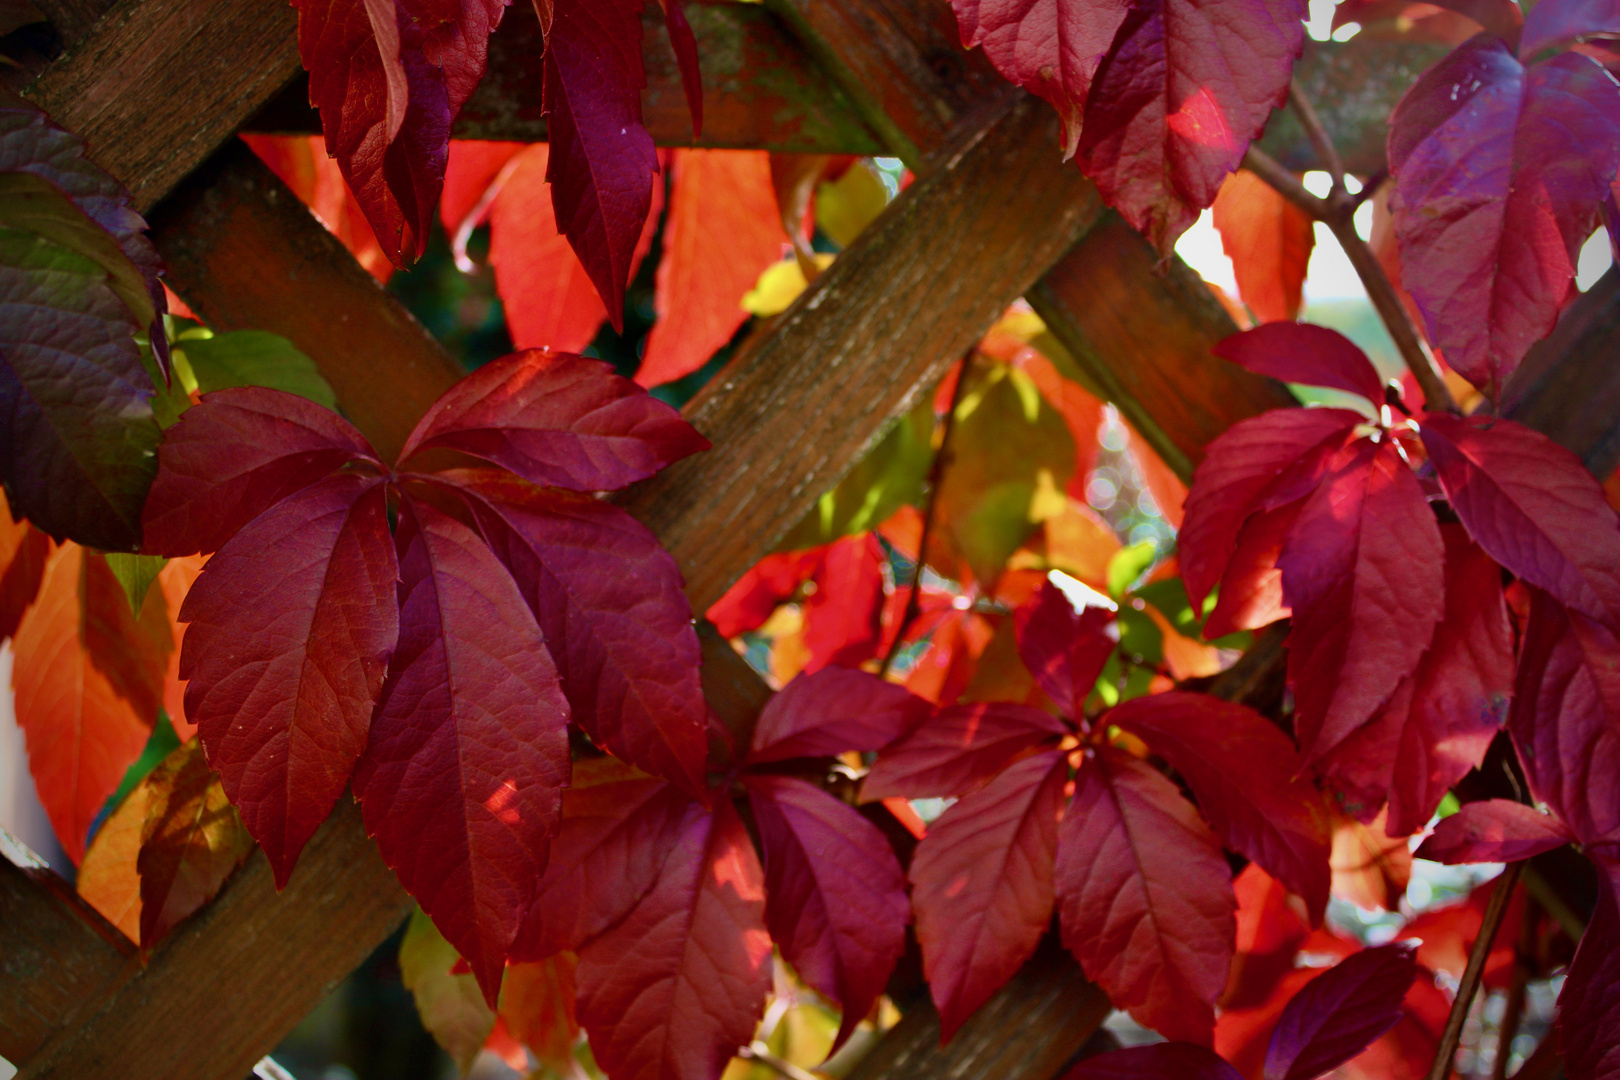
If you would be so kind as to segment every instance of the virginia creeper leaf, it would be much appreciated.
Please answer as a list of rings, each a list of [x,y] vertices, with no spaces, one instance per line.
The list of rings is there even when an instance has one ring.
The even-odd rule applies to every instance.
[[[1432,835],[1425,840],[1416,852],[1417,857],[1448,864],[1519,861],[1569,843],[1575,838],[1560,821],[1531,807],[1510,800],[1493,799],[1464,805],[1458,812],[1441,820]]]
[[[1620,36],[1620,10],[1609,0],[1549,0],[1544,4],[1536,4],[1525,19],[1523,33],[1519,48],[1519,57],[1527,62],[1545,49],[1564,46],[1587,35]]]
[[[1598,904],[1579,945],[1558,1000],[1558,1037],[1569,1077],[1581,1080],[1611,1080],[1620,1074],[1620,911],[1616,904],[1613,883],[1599,874]]]
[[[1114,612],[1099,606],[1077,610],[1066,594],[1048,579],[1033,601],[1015,611],[1019,654],[1038,684],[1067,716],[1078,718],[1085,700],[1118,643],[1117,630],[1111,634]]]
[[[138,614],[131,611],[123,587],[102,554],[86,552],[79,584],[81,611],[80,639],[94,666],[106,677],[114,691],[131,703],[139,717],[150,727],[157,721],[165,702],[166,678],[175,643],[164,595],[149,593]]]
[[[812,673],[833,664],[852,668],[877,655],[882,642],[881,618],[886,597],[883,569],[888,559],[874,532],[840,538],[826,547],[814,577],[815,588],[802,602],[803,642],[809,656],[803,670]]]
[[[1225,179],[1212,206],[1213,223],[1221,236],[1223,249],[1232,262],[1239,296],[1260,323],[1297,319],[1301,307],[1303,285],[1315,240],[1314,225],[1311,219],[1251,171],[1240,169]]]
[[[1075,795],[1058,833],[1056,884],[1064,943],[1117,1006],[1170,1039],[1210,1045],[1214,1021],[1213,1005],[1225,984],[1234,950],[1235,908],[1230,871],[1213,834],[1171,783],[1143,761],[1104,746],[1082,768]]]
[[[753,775],[744,779],[763,846],[767,893],[766,922],[782,955],[806,983],[837,1004],[844,1014],[834,1046],[842,1046],[881,996],[904,946],[909,910],[903,875],[890,844],[878,828],[850,807],[805,781],[783,776]]]
[[[576,978],[577,958],[573,952],[561,952],[541,961],[508,965],[500,996],[500,1018],[513,1038],[529,1048],[543,1066],[563,1075],[575,1066],[573,1051],[579,1032],[576,1014]]]
[[[1304,899],[1314,921],[1320,921],[1329,897],[1330,823],[1316,788],[1300,777],[1301,762],[1290,740],[1280,729],[1249,707],[1199,694],[1171,692],[1128,700],[1107,714],[1107,722],[1139,735],[1187,781],[1211,825],[1228,846],[1250,858]]]
[[[173,557],[217,550],[262,512],[288,496],[315,483],[353,459],[376,461],[378,456],[360,434],[341,417],[306,400],[275,390],[250,387],[219,391],[193,407],[166,434],[158,455],[161,468],[144,508],[145,552]]]
[[[175,346],[184,350],[185,359],[196,379],[198,390],[203,393],[237,387],[262,386],[295,394],[333,411],[337,406],[336,395],[312,359],[282,336],[258,330],[239,330],[208,335],[183,336]]]
[[[139,942],[141,914],[140,879],[136,869],[151,790],[138,782],[97,829],[79,867],[74,886],[78,894],[133,942]]]
[[[1212,1050],[1202,1045],[1184,1042],[1167,1042],[1127,1048],[1085,1059],[1064,1075],[1061,1080],[1158,1080],[1172,1076],[1182,1080],[1237,1080],[1242,1075]]]
[[[1320,758],[1366,721],[1417,666],[1443,613],[1443,545],[1435,518],[1414,475],[1390,441],[1360,440],[1340,451],[1316,492],[1306,501],[1278,560],[1284,597],[1293,612],[1288,667],[1296,699],[1296,732],[1306,762]]]
[[[148,951],[173,928],[213,898],[228,877],[252,851],[253,839],[228,800],[219,779],[209,767],[201,744],[194,740],[178,748],[145,779],[149,800],[137,863],[140,880],[140,945]]]
[[[940,1014],[942,1036],[946,1041],[1031,956],[1050,921],[1053,907],[1053,863],[1068,767],[1063,753],[1051,751],[1017,761],[984,787],[964,797],[935,821],[917,848],[910,867],[917,932],[931,994]]]
[[[618,490],[710,445],[673,408],[650,396],[602,362],[572,355],[527,350],[490,362],[463,379],[439,398],[418,423],[400,456],[402,461],[419,451],[437,446],[457,450],[497,464],[536,484],[586,491]]]
[[[728,799],[719,799],[712,814],[693,807],[654,887],[626,918],[580,951],[578,1017],[589,1035],[597,1063],[616,1080],[712,1080],[755,1031],[770,983],[770,941],[765,924],[764,876],[745,828]]]
[[[1313,1080],[1350,1060],[1401,1019],[1403,998],[1418,972],[1410,945],[1395,944],[1363,950],[1341,961],[1332,969],[1312,980],[1288,1002],[1272,1034],[1264,1069],[1264,1080]]]
[[[471,974],[457,974],[452,972],[459,959],[456,951],[421,910],[413,911],[400,946],[398,961],[403,983],[412,994],[422,1024],[465,1074],[483,1046],[495,1022],[495,1016]]]
[[[449,148],[445,180],[439,203],[440,220],[458,255],[464,253],[463,229],[467,235],[486,220],[507,178],[515,172],[515,160],[530,144],[513,141],[452,139]]]
[[[1620,530],[1598,484],[1572,453],[1535,431],[1511,421],[1491,418],[1463,419],[1429,413],[1422,420],[1422,438],[1449,503],[1477,543],[1501,565],[1525,581],[1547,591],[1566,606],[1612,627],[1620,627]]]
[[[15,519],[0,492],[0,638],[14,636],[25,611],[37,596],[51,546],[48,537],[25,520]]]
[[[1620,86],[1597,63],[1569,52],[1526,69],[1501,39],[1483,33],[1466,42],[1421,76],[1392,114],[1387,158],[1397,183],[1392,204],[1406,287],[1422,312],[1430,340],[1443,351],[1448,364],[1493,399],[1531,345],[1549,333],[1572,286],[1578,249],[1600,224],[1600,206],[1620,164]]]
[[[475,533],[443,512],[408,497],[401,504],[395,538],[399,553],[399,639],[353,782],[369,833],[376,837],[385,860],[472,968],[487,1001],[495,1003],[507,951],[532,904],[559,816],[560,792],[569,774],[566,726],[569,709],[539,627],[509,574]]]
[[[954,797],[967,794],[993,778],[1012,762],[1037,747],[1054,743],[1071,730],[1063,721],[1042,710],[1009,702],[950,705],[917,727],[909,735],[883,750],[862,783],[862,802],[895,797],[915,798]]]
[[[1390,837],[1385,830],[1385,815],[1381,813],[1365,824],[1352,818],[1340,817],[1336,822],[1330,859],[1333,893],[1367,910],[1396,910],[1404,897],[1411,877],[1413,855],[1405,837]]]
[[[1211,206],[1226,175],[1236,169],[1252,139],[1260,132],[1272,108],[1283,103],[1295,59],[1303,47],[1305,5],[1297,0],[1249,0],[1236,4],[1204,0],[1141,0],[1130,8],[1093,82],[1078,145],[1080,169],[1097,184],[1104,198],[1166,256],[1203,208]]]
[[[643,775],[614,758],[576,762],[571,786],[562,794],[560,830],[552,842],[548,862],[533,903],[511,949],[514,961],[538,961],[564,950],[575,950],[624,916],[651,887],[682,826],[690,799],[665,782]]]
[[[929,703],[904,689],[867,672],[844,668],[826,668],[813,674],[798,676],[768,701],[760,714],[747,760],[751,764],[880,749],[919,725],[930,712]]]
[[[1264,325],[1223,339],[1211,351],[1251,371],[1287,382],[1335,388],[1359,395],[1376,406],[1384,404],[1384,382],[1362,349],[1336,330],[1307,323],[1277,322]]]
[[[1258,629],[1288,616],[1290,611],[1282,595],[1281,571],[1277,567],[1283,544],[1304,506],[1304,499],[1280,507],[1255,513],[1243,525],[1230,554],[1230,560],[1221,579],[1217,603],[1204,622],[1201,633],[1206,639],[1213,640],[1236,631]]]
[[[285,885],[304,845],[332,810],[367,742],[367,733],[400,627],[394,593],[398,572],[381,481],[344,474],[324,480],[276,504],[241,530],[213,557],[188,594],[179,616],[188,625],[179,672],[187,681],[185,707],[233,804],[269,859],[279,887]]]
[[[779,605],[787,601],[819,565],[822,553],[820,548],[814,550],[781,552],[767,555],[746,572],[707,612],[706,616],[723,637],[732,638],[762,626]]]

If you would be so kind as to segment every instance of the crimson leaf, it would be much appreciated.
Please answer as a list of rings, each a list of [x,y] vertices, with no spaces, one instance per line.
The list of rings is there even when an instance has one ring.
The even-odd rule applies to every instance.
[[[1351,1059],[1403,1018],[1402,1002],[1418,971],[1410,945],[1394,944],[1360,951],[1311,981],[1288,1002],[1273,1031],[1265,1062],[1264,1080],[1313,1080]]]
[[[1078,718],[1085,700],[1117,645],[1117,632],[1109,634],[1114,614],[1101,606],[1077,610],[1061,589],[1047,580],[1033,602],[1018,609],[1015,619],[1020,656],[1038,683],[1066,715]]]
[[[1598,904],[1579,945],[1558,1000],[1558,1032],[1568,1076],[1582,1080],[1610,1080],[1620,1074],[1620,915],[1611,881],[1600,874]]]
[[[1340,389],[1361,396],[1376,406],[1384,404],[1384,381],[1360,347],[1335,330],[1310,324],[1291,322],[1272,322],[1226,338],[1213,347],[1215,354],[1255,372],[1287,382]]]
[[[1283,545],[1305,504],[1302,499],[1277,508],[1256,513],[1245,522],[1230,553],[1230,560],[1221,579],[1217,603],[1204,622],[1201,635],[1212,641],[1233,631],[1258,629],[1291,614],[1282,596],[1281,573],[1276,567]]]
[[[1062,1080],[1162,1080],[1167,1077],[1174,1077],[1178,1080],[1239,1080],[1241,1074],[1212,1050],[1202,1045],[1183,1042],[1165,1042],[1149,1045],[1132,1047],[1103,1054],[1084,1060],[1062,1076]]]
[[[885,600],[883,567],[887,559],[875,534],[867,532],[841,538],[825,547],[814,580],[816,589],[805,598],[801,608],[804,617],[803,642],[810,656],[803,670],[814,672],[833,664],[854,667],[876,655],[882,640],[881,617]]]
[[[1457,813],[1442,820],[1415,853],[1418,857],[1448,864],[1519,861],[1569,843],[1574,837],[1557,819],[1522,804],[1502,799],[1465,804]]]
[[[1013,703],[967,703],[944,708],[900,741],[882,751],[863,781],[861,798],[864,802],[893,797],[918,798],[962,796],[992,779],[1010,763],[1041,746],[1053,744],[1070,730],[1067,724],[1045,711]]]
[[[851,751],[877,751],[917,726],[932,709],[927,701],[870,673],[846,668],[827,668],[810,675],[800,675],[767,702],[760,714],[747,760],[752,765],[801,757],[831,755]]]

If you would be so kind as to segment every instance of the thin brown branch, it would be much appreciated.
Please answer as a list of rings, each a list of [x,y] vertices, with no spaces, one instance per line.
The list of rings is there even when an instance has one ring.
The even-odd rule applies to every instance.
[[[1491,894],[1483,919],[1443,1032],[1438,1049],[1427,1080],[1446,1080],[1450,1073],[1463,1025],[1482,977],[1485,963],[1501,925],[1513,890],[1524,867],[1523,861],[1507,864]]]
[[[1330,136],[1317,113],[1296,80],[1290,82],[1289,102],[1314,149],[1320,162],[1333,179],[1335,192],[1345,191],[1345,169]]]
[[[1313,219],[1326,221],[1332,212],[1327,201],[1310,192],[1296,175],[1267,154],[1256,145],[1251,144],[1244,157],[1242,167],[1256,174],[1283,197]]]

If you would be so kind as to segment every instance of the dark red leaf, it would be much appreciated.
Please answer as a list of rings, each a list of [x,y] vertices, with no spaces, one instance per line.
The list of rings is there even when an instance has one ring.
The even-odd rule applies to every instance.
[[[1566,606],[1613,627],[1620,626],[1620,530],[1598,483],[1572,453],[1535,431],[1511,421],[1491,418],[1463,419],[1429,413],[1422,420],[1422,439],[1450,504],[1477,543],[1501,565],[1525,581],[1548,591]]]
[[[1074,798],[1061,825],[1056,864],[1056,885],[1064,943],[1117,1006],[1170,1039],[1210,1046],[1214,1021],[1213,1006],[1225,985],[1234,952],[1235,904],[1230,871],[1216,839],[1174,785],[1145,762],[1105,746],[1082,767]]]
[[[1019,654],[1036,681],[1066,715],[1078,718],[1085,700],[1118,643],[1117,630],[1110,634],[1115,614],[1103,607],[1087,607],[1078,611],[1065,593],[1050,581],[1045,582],[1034,600],[1015,611]]]
[[[763,874],[746,829],[728,800],[719,800],[713,813],[691,808],[675,848],[651,890],[625,919],[582,949],[578,971],[578,1018],[589,1035],[596,1061],[609,1076],[630,1080],[712,1080],[755,1031],[770,983],[770,939],[766,928]]]
[[[553,6],[543,62],[543,87],[550,151],[547,172],[557,222],[596,286],[615,329],[623,330],[624,293],[629,280],[634,251],[649,211],[658,163],[651,137],[642,125],[641,93],[646,83],[642,57],[641,0],[601,0],[591,3],[564,3]]]
[[[1374,442],[1364,438],[1340,451],[1316,492],[1306,501],[1278,560],[1284,596],[1292,611],[1288,669],[1296,700],[1295,732],[1307,763],[1320,758],[1367,721],[1417,665],[1443,613],[1443,543],[1432,511],[1416,478],[1391,441]]]
[[[45,566],[51,547],[48,537],[25,520],[14,519],[0,491],[0,639],[14,636],[25,611],[38,594]]]
[[[1519,861],[1571,842],[1575,838],[1561,822],[1528,806],[1508,800],[1492,799],[1486,801],[1466,804],[1456,813],[1442,820],[1415,853],[1417,857],[1448,864]]]
[[[185,710],[249,831],[264,849],[281,887],[285,885],[305,843],[329,814],[364,748],[388,661],[399,634],[395,585],[398,575],[381,481],[346,474],[320,482],[279,502],[236,534],[210,561],[187,595],[179,617],[187,623],[179,674],[187,680]]]
[[[699,797],[705,792],[707,710],[698,674],[701,653],[677,566],[650,531],[614,505],[584,495],[537,488],[494,470],[470,470],[446,476],[468,492],[480,532],[512,575],[541,628],[571,706],[573,719],[603,748]]]
[[[1113,1051],[1084,1060],[1064,1075],[1061,1080],[1162,1080],[1173,1077],[1177,1080],[1241,1080],[1241,1074],[1213,1051],[1202,1045],[1183,1042],[1167,1042]]]
[[[1346,810],[1366,822],[1388,801],[1387,830],[1397,837],[1421,831],[1446,793],[1481,760],[1506,716],[1512,690],[1513,636],[1501,590],[1501,573],[1497,564],[1473,544],[1460,524],[1446,523],[1440,526],[1445,546],[1445,612],[1429,648],[1412,676],[1402,682],[1376,716],[1323,759],[1322,770],[1347,797]]]
[[[488,363],[450,388],[424,415],[399,456],[401,461],[433,446],[454,449],[497,464],[534,483],[583,491],[612,491],[656,473],[660,468],[710,446],[675,410],[619,375],[603,362],[569,354],[527,350]]]
[[[1361,348],[1337,331],[1313,324],[1290,322],[1273,322],[1223,339],[1211,351],[1251,371],[1287,382],[1335,388],[1359,395],[1376,406],[1384,404],[1384,381]]]
[[[357,431],[338,415],[297,395],[258,387],[226,389],[206,395],[168,431],[158,453],[159,471],[144,508],[144,551],[171,557],[218,550],[254,518],[278,502],[326,477],[351,460],[378,460],[375,452]]]
[[[840,1006],[843,1016],[835,1047],[846,1041],[882,994],[905,945],[905,929],[910,912],[903,875],[890,844],[877,827],[852,808],[804,781],[782,776],[755,775],[744,778],[764,852],[767,896],[766,921],[783,957],[806,983]]]
[[[1070,0],[952,0],[965,47],[983,46],[987,58],[1005,78],[1050,102],[1062,121],[1064,157],[1073,157],[1081,134],[1082,118],[1093,78],[1108,52],[1130,6],[1122,0],[1089,3]]]
[[[539,961],[560,951],[575,950],[626,915],[653,884],[683,825],[691,800],[666,783],[644,775],[612,757],[575,763],[571,785],[562,795],[560,831],[551,843],[549,860],[534,901],[511,949],[514,962]]]
[[[1238,423],[1207,446],[1205,459],[1198,466],[1185,506],[1185,516],[1178,537],[1179,561],[1189,599],[1197,611],[1211,589],[1221,579],[1245,521],[1266,502],[1283,478],[1298,475],[1306,484],[1285,503],[1308,493],[1316,478],[1365,417],[1347,409],[1278,409]]]
[[[493,1009],[507,952],[538,888],[549,841],[558,826],[561,788],[568,782],[567,703],[539,627],[509,574],[475,533],[438,510],[406,497],[400,505],[398,523],[400,632],[365,750],[352,779],[368,831],[377,838],[384,859],[472,969]]]
[[[1247,856],[1305,900],[1313,921],[1320,922],[1329,897],[1331,830],[1327,812],[1315,787],[1300,776],[1302,767],[1291,740],[1270,721],[1248,707],[1199,694],[1171,692],[1132,699],[1107,712],[1104,721],[1139,735],[1188,782],[1205,816],[1227,846]]]
[[[1018,761],[984,787],[964,797],[934,822],[917,848],[909,870],[918,937],[932,997],[939,1010],[944,1041],[1032,955],[1051,918],[1053,906],[1053,863],[1068,767],[1064,753],[1050,751]]]
[[[1418,971],[1410,945],[1396,944],[1362,950],[1308,983],[1288,1004],[1274,1029],[1265,1062],[1264,1080],[1313,1080],[1352,1059],[1403,1017],[1402,1002]]]
[[[1213,223],[1221,236],[1223,249],[1232,262],[1239,295],[1259,323],[1297,319],[1302,303],[1302,290],[1315,240],[1314,221],[1257,175],[1242,168],[1224,180],[1212,208]]]
[[[1424,73],[1392,114],[1387,156],[1397,184],[1392,202],[1406,288],[1422,311],[1431,341],[1444,352],[1447,363],[1493,399],[1530,346],[1550,332],[1572,286],[1578,249],[1599,225],[1600,206],[1620,164],[1620,86],[1597,63],[1571,53],[1525,68],[1500,38],[1481,33]]]
[[[1620,36],[1620,8],[1610,0],[1548,0],[1534,6],[1525,20],[1522,39],[1519,46],[1519,57],[1528,62],[1538,53],[1550,48],[1563,46],[1588,35]]]
[[[1096,182],[1105,199],[1166,255],[1202,209],[1212,204],[1225,177],[1239,165],[1250,140],[1259,133],[1272,109],[1284,101],[1293,65],[1303,46],[1305,5],[1295,0],[1141,0],[1130,9],[1103,64],[1097,69],[1078,145],[1080,169]]]
[[[857,669],[827,668],[810,675],[800,675],[769,700],[760,714],[747,760],[750,764],[881,749],[922,722],[932,709],[929,703],[897,685]]]
[[[1599,901],[1578,948],[1558,1000],[1558,1036],[1567,1075],[1573,1080],[1611,1080],[1620,1074],[1620,913],[1617,909],[1613,885],[1600,874]]]
[[[1067,724],[1043,710],[1008,702],[950,705],[919,725],[910,735],[881,752],[862,783],[862,802],[894,797],[919,798],[962,796],[992,779],[1010,763],[1041,746],[1053,743],[1071,731]]]
[[[804,618],[803,641],[810,656],[803,670],[813,672],[830,665],[854,667],[878,655],[882,637],[881,617],[885,600],[883,569],[887,558],[875,533],[868,532],[844,537],[824,547],[814,578],[815,588],[800,606]]]
[[[1303,499],[1274,509],[1257,512],[1245,522],[1230,553],[1230,560],[1221,579],[1217,603],[1205,620],[1201,633],[1209,641],[1236,631],[1258,629],[1288,616],[1290,611],[1282,596],[1281,571],[1276,567],[1283,545],[1305,504]]]

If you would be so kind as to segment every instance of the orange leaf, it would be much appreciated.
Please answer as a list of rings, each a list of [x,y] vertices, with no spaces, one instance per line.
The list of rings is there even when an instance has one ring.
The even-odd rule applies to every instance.
[[[365,216],[343,178],[337,161],[327,155],[325,141],[321,136],[284,136],[245,134],[240,137],[278,176],[355,257],[358,262],[381,283],[387,282],[394,268],[382,250]]]
[[[176,617],[186,596],[208,559],[208,555],[191,555],[170,560],[159,574],[157,584],[167,603],[174,646],[165,677],[164,708],[180,741],[188,741],[195,735],[196,727],[185,718],[183,704],[186,681],[179,678],[178,669],[185,624],[178,622]]]
[[[1241,169],[1226,178],[1212,207],[1214,223],[1221,235],[1224,250],[1233,262],[1239,293],[1259,322],[1297,319],[1301,304],[1302,288],[1314,242],[1314,226],[1309,218],[1253,173]]]
[[[508,164],[527,147],[520,142],[472,140],[450,140],[444,186],[440,199],[440,218],[446,233],[453,239],[463,227],[469,230],[480,222],[497,192],[491,190]]]
[[[541,1064],[564,1076],[573,1075],[573,1048],[580,1034],[575,1009],[575,973],[578,958],[571,952],[560,952],[542,961],[508,965],[500,996],[500,1017],[511,1036],[528,1047]]]
[[[77,893],[133,941],[139,940],[141,907],[137,862],[143,829],[150,801],[150,788],[143,783],[136,786],[97,831],[80,867],[76,882]]]
[[[13,636],[26,609],[38,593],[45,564],[50,552],[49,538],[25,520],[14,520],[4,496],[0,491],[0,638]]]
[[[1368,826],[1348,817],[1339,817],[1335,822],[1330,862],[1332,869],[1332,893],[1365,909],[1395,910],[1409,883],[1413,857],[1406,837],[1392,838],[1384,834],[1385,810]]]

